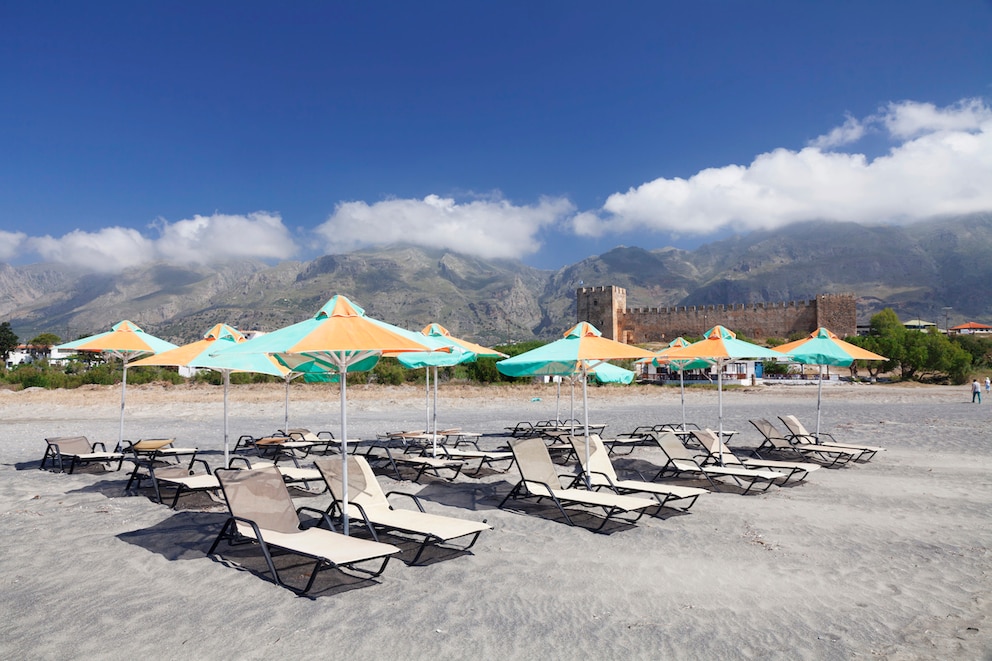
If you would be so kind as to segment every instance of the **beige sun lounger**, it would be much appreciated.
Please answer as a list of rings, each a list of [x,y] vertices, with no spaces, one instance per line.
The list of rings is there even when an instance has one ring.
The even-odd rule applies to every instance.
[[[302,595],[310,591],[319,570],[328,568],[348,569],[377,577],[384,571],[390,557],[401,550],[395,546],[356,537],[349,537],[334,531],[330,517],[322,511],[306,507],[296,509],[282,476],[275,467],[263,467],[245,471],[222,469],[216,472],[231,514],[207,553],[212,556],[222,539],[232,543],[249,540],[259,544],[275,583]],[[281,579],[273,561],[271,549],[280,549],[313,559],[315,563],[305,587],[300,589],[285,584]],[[302,528],[299,514],[302,510],[316,514],[329,529],[316,527]],[[359,568],[358,563],[380,560],[381,564],[374,570]]]
[[[802,459],[814,459],[822,462],[827,468],[840,467],[853,460],[860,458],[864,451],[855,448],[837,447],[829,447],[816,444],[804,443],[799,444],[790,442],[786,436],[767,419],[753,419],[749,422],[756,428],[763,437],[762,443],[757,447],[756,453],[765,450],[794,455]]]
[[[738,466],[720,466],[705,463],[685,447],[674,432],[667,431],[663,432],[652,432],[651,436],[666,456],[666,462],[652,480],[653,482],[666,475],[678,476],[688,474],[706,479],[714,489],[719,490],[714,478],[725,477],[733,480],[745,495],[760,485],[764,487],[759,491],[765,491],[773,484],[784,482],[786,476],[781,473],[767,469],[751,469]]]
[[[693,430],[692,434],[695,440],[710,454],[706,463],[727,466],[741,466],[745,468],[758,468],[774,470],[783,474],[786,478],[781,484],[785,484],[795,477],[800,482],[812,472],[821,468],[819,464],[808,462],[801,462],[770,460],[758,458],[741,457],[731,451],[719,438],[717,434],[710,429],[705,428],[701,430]]]
[[[824,432],[820,432],[820,436],[829,438],[830,442],[824,442],[814,434],[808,432],[801,422],[792,414],[778,417],[787,428],[790,434],[789,440],[797,444],[812,445],[821,445],[827,447],[843,447],[863,450],[864,454],[857,460],[868,461],[874,457],[877,452],[884,451],[884,447],[836,442],[831,434]]]
[[[563,488],[543,439],[536,437],[516,439],[509,444],[522,478],[500,503],[498,508],[502,508],[511,499],[535,498],[539,501],[546,498],[554,503],[569,525],[576,525],[565,509],[564,504],[572,504],[602,508],[607,514],[596,531],[601,530],[610,519],[621,514],[636,513],[636,517],[626,522],[637,521],[648,507],[660,508],[656,500],[585,489]]]
[[[572,445],[584,472],[589,474],[590,489],[608,488],[619,494],[636,493],[650,494],[663,506],[677,508],[686,511],[695,503],[698,497],[709,491],[701,488],[662,484],[641,480],[619,479],[602,439],[596,433],[589,436],[590,446],[590,453],[588,465],[585,456],[585,437],[571,435],[568,439]],[[584,475],[579,475],[573,484],[578,484],[584,480]]]
[[[384,492],[365,457],[348,456],[348,517],[357,520],[362,520],[377,540],[376,530],[399,533],[421,538],[421,544],[410,564],[415,565],[429,545],[445,546],[455,539],[470,537],[467,543],[455,550],[466,551],[473,546],[482,532],[492,528],[488,524],[458,518],[427,513],[417,495],[400,492]],[[342,461],[338,458],[316,459],[314,464],[323,477],[334,499],[331,507],[342,508],[343,486]],[[388,499],[392,495],[411,498],[419,510],[404,510],[393,508]]]
[[[45,439],[47,445],[39,468],[44,469],[47,462],[50,458],[60,472],[65,472],[65,461],[69,459],[69,468],[68,473],[72,474],[76,466],[81,464],[96,463],[106,464],[108,469],[116,462],[116,467],[112,470],[120,470],[125,455],[120,452],[106,452],[104,444],[100,442],[91,443],[85,436],[76,436],[74,437],[54,437]]]

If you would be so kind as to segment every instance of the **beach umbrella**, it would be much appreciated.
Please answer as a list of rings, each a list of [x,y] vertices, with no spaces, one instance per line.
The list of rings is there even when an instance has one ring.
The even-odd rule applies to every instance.
[[[231,372],[259,373],[275,376],[283,376],[290,370],[280,365],[266,354],[230,354],[218,353],[222,348],[245,342],[245,336],[231,326],[221,323],[214,326],[206,332],[200,340],[138,360],[132,365],[139,366],[179,366],[208,369],[221,373],[223,380],[223,418],[224,466],[229,465],[230,446],[229,441],[228,394]]]
[[[720,439],[723,438],[722,376],[724,368],[728,363],[741,360],[779,360],[788,359],[782,353],[748,342],[736,338],[736,334],[718,324],[705,333],[703,340],[681,347],[672,347],[666,350],[665,357],[670,360],[684,360],[703,359],[711,361],[717,367],[718,396],[719,408],[718,414]],[[722,447],[721,445],[720,460],[722,465]]]
[[[312,360],[332,366],[340,374],[339,383],[341,422],[341,445],[343,468],[343,500],[348,501],[347,443],[347,373],[361,368],[372,369],[368,365],[385,352],[427,351],[431,349],[424,344],[410,339],[402,329],[367,317],[361,308],[342,295],[336,295],[327,302],[312,318],[257,337],[226,349],[223,353],[264,353],[273,355],[282,365],[294,369]],[[349,534],[349,522],[346,508],[342,508],[343,532]]]
[[[651,361],[657,366],[664,365],[679,372],[681,402],[682,430],[686,431],[684,371],[707,368],[713,365],[713,360],[698,358],[691,358],[673,359],[666,355],[672,350],[689,346],[689,342],[680,336],[676,338],[664,349],[656,353]]]
[[[820,426],[823,372],[825,366],[849,367],[855,360],[888,360],[885,357],[842,340],[827,328],[821,327],[805,338],[776,347],[775,350],[789,356],[793,362],[804,364],[819,365],[820,371],[817,394],[816,437],[819,438]]]
[[[152,354],[176,348],[176,345],[145,332],[131,321],[123,320],[112,327],[110,331],[101,333],[58,345],[52,348],[56,350],[100,353],[105,357],[121,359],[123,367],[121,394],[119,436],[117,446],[118,450],[123,443],[127,377],[127,371],[131,360],[148,354]]]
[[[428,352],[409,352],[397,356],[400,363],[409,368],[425,368],[425,396],[427,415],[427,429],[431,432],[433,457],[437,455],[437,410],[438,388],[438,368],[473,362],[479,357],[506,357],[506,354],[470,341],[455,337],[443,326],[437,323],[429,323],[420,332],[420,337],[414,338],[419,341],[423,341],[435,351]],[[430,396],[432,371],[433,373],[433,403]]]
[[[563,338],[542,346],[496,363],[497,370],[508,376],[564,376],[581,375],[584,417],[583,422],[586,445],[586,458],[585,467],[589,465],[589,432],[587,382],[590,370],[608,360],[616,360],[648,358],[653,356],[652,352],[602,337],[601,332],[588,322],[580,322],[565,333]]]

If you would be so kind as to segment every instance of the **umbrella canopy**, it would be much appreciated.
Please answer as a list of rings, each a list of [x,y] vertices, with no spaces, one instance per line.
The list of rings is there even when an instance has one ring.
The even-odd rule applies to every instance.
[[[581,322],[565,333],[564,337],[548,344],[496,363],[497,369],[508,376],[524,376],[547,375],[569,376],[580,374],[582,378],[584,419],[584,432],[586,440],[586,466],[589,466],[589,441],[587,382],[590,369],[608,360],[615,360],[649,358],[653,356],[653,352],[602,337],[601,332],[588,322]]]
[[[119,358],[123,363],[118,448],[122,445],[124,432],[124,417],[126,397],[127,372],[130,361],[140,356],[156,353],[176,348],[176,345],[147,333],[131,321],[123,320],[115,325],[109,331],[58,345],[52,349],[72,351],[82,351],[100,353],[106,357]]]
[[[437,453],[437,421],[438,367],[451,366],[475,361],[479,357],[507,357],[503,353],[451,335],[447,329],[438,323],[430,323],[421,330],[418,339],[426,342],[436,350],[429,353],[406,353],[398,357],[399,363],[412,368],[425,367],[425,392],[427,423],[426,428],[432,433],[432,451],[435,458]],[[433,397],[433,407],[430,395],[432,371],[434,388]]]
[[[682,416],[682,431],[686,430],[684,371],[711,367],[714,363],[712,359],[698,358],[669,358],[668,354],[673,350],[689,346],[689,342],[680,336],[676,338],[664,349],[656,353],[652,361],[656,366],[665,365],[678,371],[680,379],[681,412]]]
[[[310,360],[319,361],[334,367],[339,374],[343,473],[343,500],[348,501],[347,453],[347,372],[359,369],[386,352],[429,351],[430,347],[412,339],[402,329],[367,317],[362,308],[354,304],[345,296],[335,295],[312,318],[272,332],[226,349],[224,353],[268,353],[288,367],[298,366]],[[349,524],[346,507],[342,512],[344,533],[349,534]]]
[[[818,382],[816,428],[816,436],[819,437],[823,373],[824,366],[848,367],[856,360],[888,360],[885,357],[842,340],[827,328],[821,327],[805,338],[776,347],[776,351],[789,355],[792,361],[803,364],[820,365],[820,378]]]
[[[712,361],[718,370],[719,434],[723,439],[722,375],[724,366],[728,363],[739,360],[780,360],[788,358],[781,353],[737,338],[736,334],[721,325],[717,325],[705,333],[703,340],[681,347],[672,347],[666,351],[665,357],[672,360],[706,359]],[[722,450],[720,454],[722,464]]]
[[[226,347],[245,342],[244,335],[229,325],[223,324],[216,324],[204,334],[202,339],[191,343],[138,360],[133,365],[181,366],[208,369],[222,373],[224,390],[223,401],[224,464],[229,465],[228,392],[231,372],[244,372],[259,373],[282,377],[290,370],[281,366],[266,354],[231,354],[215,353]]]

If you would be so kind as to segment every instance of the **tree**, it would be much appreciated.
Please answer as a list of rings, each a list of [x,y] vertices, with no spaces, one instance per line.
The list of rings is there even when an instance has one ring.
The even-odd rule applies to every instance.
[[[37,347],[48,349],[61,343],[61,338],[56,334],[46,332],[39,335],[32,339],[28,344]]]
[[[19,344],[19,338],[13,331],[9,322],[5,322],[0,323],[0,353],[5,364],[11,352],[15,350]]]

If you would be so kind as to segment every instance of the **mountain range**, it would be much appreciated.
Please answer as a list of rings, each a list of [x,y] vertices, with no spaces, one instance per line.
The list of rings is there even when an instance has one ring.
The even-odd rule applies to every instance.
[[[0,320],[9,321],[22,340],[49,331],[67,340],[106,329],[120,319],[130,319],[159,336],[181,343],[195,339],[220,320],[242,329],[271,330],[309,317],[334,293],[346,294],[373,316],[415,330],[435,320],[456,334],[487,344],[554,338],[575,321],[575,290],[581,286],[617,285],[626,288],[628,307],[774,302],[810,299],[821,293],[853,292],[857,298],[859,324],[886,306],[895,310],[902,319],[921,318],[935,322],[992,321],[992,297],[987,294],[992,277],[992,213],[899,226],[807,221],[776,230],[758,231],[708,243],[694,250],[620,247],[555,270],[540,270],[512,260],[488,260],[442,250],[400,245],[272,265],[252,260],[193,267],[156,263],[115,274],[95,274],[56,264],[0,265]]]

